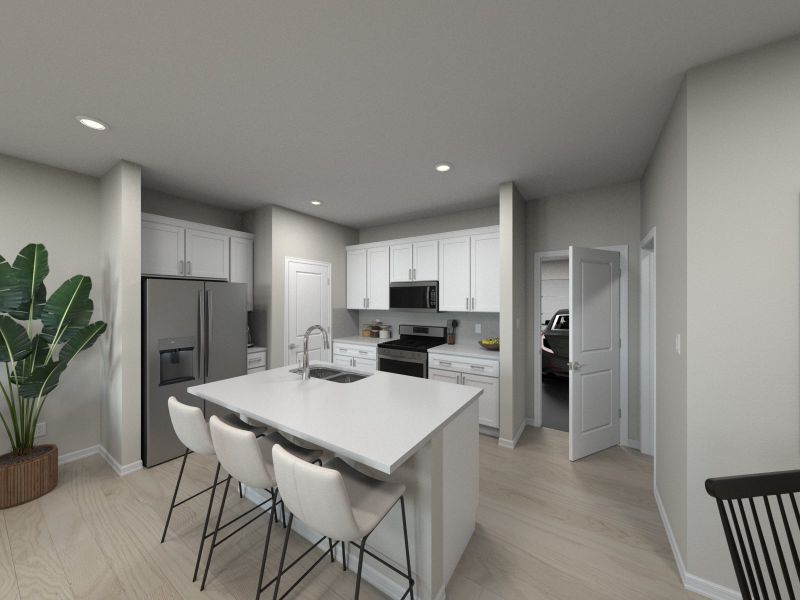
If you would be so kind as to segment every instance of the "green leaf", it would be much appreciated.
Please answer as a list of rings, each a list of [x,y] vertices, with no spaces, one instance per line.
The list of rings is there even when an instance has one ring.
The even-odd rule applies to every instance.
[[[37,398],[41,396],[45,396],[50,392],[57,387],[61,373],[64,371],[66,365],[62,362],[51,361],[44,365],[37,366],[30,375],[26,377],[24,381],[19,384],[18,388],[20,395],[24,398]]]
[[[31,342],[24,327],[7,315],[0,315],[0,362],[18,361],[28,355],[32,349]]]
[[[15,275],[19,283],[24,286],[26,295],[23,301],[29,304],[31,299],[36,297],[36,292],[38,288],[49,273],[48,252],[43,244],[30,243],[23,248],[18,254],[14,262],[13,267],[15,271]]]
[[[78,275],[71,278],[61,285],[48,299],[42,311],[41,319],[44,326],[41,334],[50,344],[65,342],[74,334],[89,324],[93,310],[93,304],[89,296],[92,285],[90,277]]]
[[[25,285],[18,280],[15,270],[10,263],[0,255],[0,312],[6,312],[17,308],[21,303],[25,301]]]
[[[59,361],[66,364],[78,353],[92,346],[95,342],[106,329],[107,327],[106,323],[99,321],[90,324],[74,334],[69,339],[59,352]]]
[[[31,302],[29,299],[24,301],[16,308],[7,311],[9,315],[16,319],[26,321],[30,318],[36,319],[40,318],[47,299],[46,285],[42,283],[34,290],[34,301],[33,312],[30,311]]]
[[[16,363],[15,372],[11,374],[11,381],[18,385],[22,384],[35,368],[43,365],[46,363],[50,347],[49,343],[40,335],[35,335],[31,342],[31,352],[22,360]]]

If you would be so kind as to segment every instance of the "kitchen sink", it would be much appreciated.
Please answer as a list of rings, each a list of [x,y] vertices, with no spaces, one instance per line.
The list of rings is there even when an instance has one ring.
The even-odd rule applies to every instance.
[[[331,377],[327,378],[327,381],[331,381],[339,383],[350,383],[358,381],[370,376],[370,375],[347,372],[343,372],[338,375]]]
[[[311,367],[309,373],[311,378],[315,378],[340,383],[351,383],[369,377],[369,375],[357,373],[324,367]],[[303,369],[296,368],[289,372],[302,375]]]

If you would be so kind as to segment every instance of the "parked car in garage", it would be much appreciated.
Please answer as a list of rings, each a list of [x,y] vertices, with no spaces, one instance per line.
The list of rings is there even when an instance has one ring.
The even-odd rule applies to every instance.
[[[540,334],[540,340],[542,371],[542,375],[552,375],[564,377],[568,376],[567,364],[569,359],[569,309],[560,309],[547,321],[545,327]]]

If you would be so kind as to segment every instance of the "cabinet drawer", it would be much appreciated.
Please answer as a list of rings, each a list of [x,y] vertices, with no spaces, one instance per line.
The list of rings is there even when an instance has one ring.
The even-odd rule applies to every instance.
[[[336,355],[375,360],[377,351],[376,347],[366,346],[355,344],[338,343],[334,342],[333,347],[333,353]]]
[[[266,352],[257,352],[253,353],[248,353],[247,358],[247,366],[248,370],[253,369],[261,369],[263,370],[266,366]]]
[[[454,356],[438,354],[429,354],[429,368],[445,370],[490,377],[499,377],[499,361]]]

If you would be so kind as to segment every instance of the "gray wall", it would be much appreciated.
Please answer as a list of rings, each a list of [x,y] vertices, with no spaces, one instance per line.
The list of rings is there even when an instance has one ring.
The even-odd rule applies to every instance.
[[[628,437],[638,441],[640,426],[639,395],[639,363],[638,359],[639,337],[639,259],[640,227],[640,191],[638,182],[634,182],[536,200],[527,202],[527,268],[525,280],[528,287],[527,297],[528,333],[540,330],[532,309],[534,296],[539,293],[533,277],[534,254],[538,252],[568,249],[570,245],[589,247],[628,245],[629,273],[628,303],[629,323],[629,426]],[[529,367],[528,417],[534,417],[533,400],[533,369]],[[528,353],[539,350],[532,345],[538,344],[538,335],[529,335]]]
[[[499,224],[499,210],[497,204],[485,208],[463,211],[422,219],[408,221],[387,225],[365,228],[359,230],[359,243],[366,243],[460,230],[495,225]]]
[[[103,317],[109,325],[109,332],[102,338],[104,377],[106,392],[101,408],[101,444],[121,467],[133,466],[141,460],[141,168],[123,161],[118,163],[101,178],[100,198],[101,232],[99,242],[103,273]]]
[[[686,287],[687,269],[686,241],[687,173],[687,113],[685,85],[678,94],[642,181],[641,238],[645,237],[652,228],[656,227],[656,350],[657,362],[656,397],[656,487],[679,548],[685,559],[687,534],[686,478],[687,468],[687,404],[686,385],[687,351],[678,356],[674,349],[675,334],[680,333],[685,339],[687,307]]]
[[[103,310],[103,277],[98,249],[101,226],[100,217],[100,188],[98,179],[38,164],[0,155],[0,205],[3,211],[0,223],[0,254],[12,262],[18,251],[29,242],[41,242],[48,248],[50,273],[46,280],[49,293],[70,277],[79,274],[91,276],[93,284],[92,298],[95,304],[95,318],[101,318]],[[48,435],[36,442],[57,444],[62,454],[87,448],[100,443],[100,412],[104,389],[101,344],[97,344],[75,360],[61,378],[59,387],[49,396],[40,419],[47,423]],[[10,447],[5,433],[0,427],[0,454],[6,453]],[[0,409],[7,418],[5,403],[0,401]]]
[[[687,349],[688,523],[687,567],[694,575],[736,587],[716,508],[704,493],[703,484],[706,477],[797,468],[800,433],[799,382],[800,347],[798,286],[800,229],[799,193],[800,103],[800,38],[694,70],[688,74],[687,308]],[[757,327],[747,318],[758,307]]]
[[[239,230],[243,230],[243,213],[236,211],[174,196],[153,190],[145,189],[142,192],[142,212],[225,228]]]
[[[357,243],[358,234],[356,230],[275,206],[268,206],[244,215],[244,226],[255,235],[255,265],[254,334],[256,343],[268,346],[269,361],[272,368],[284,365],[285,258],[289,257],[329,262],[332,266],[331,279],[332,320],[331,333],[333,337],[356,335],[358,326],[357,313],[346,309],[346,246]]]

